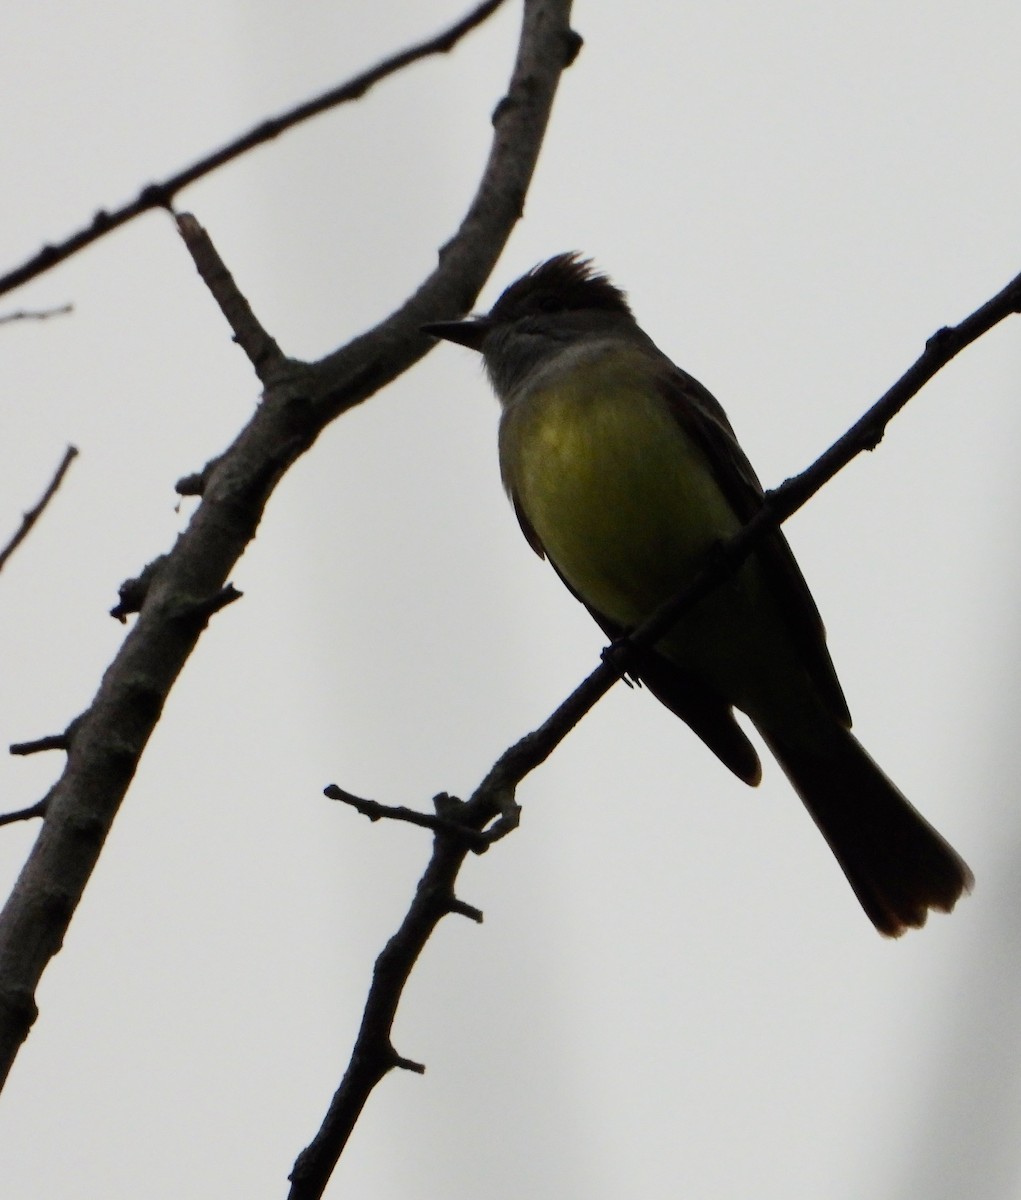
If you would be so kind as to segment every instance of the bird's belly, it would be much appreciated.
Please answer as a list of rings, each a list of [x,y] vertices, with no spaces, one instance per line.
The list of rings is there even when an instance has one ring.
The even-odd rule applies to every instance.
[[[695,564],[713,544],[735,532],[740,524],[713,478],[704,456],[657,398],[650,401],[632,387],[609,392],[568,389],[545,395],[530,420],[522,423],[514,482],[517,498],[552,561],[573,589],[593,608],[623,626],[634,626],[683,585]]]

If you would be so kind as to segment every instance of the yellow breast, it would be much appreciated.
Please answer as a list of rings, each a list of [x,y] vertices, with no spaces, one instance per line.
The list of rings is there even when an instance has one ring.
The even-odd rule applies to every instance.
[[[641,353],[613,348],[554,377],[507,408],[501,428],[501,462],[505,481],[560,572],[587,603],[623,625],[634,625],[683,584],[694,561],[715,542],[737,530],[739,523],[715,481],[700,447],[689,437],[657,389]]]

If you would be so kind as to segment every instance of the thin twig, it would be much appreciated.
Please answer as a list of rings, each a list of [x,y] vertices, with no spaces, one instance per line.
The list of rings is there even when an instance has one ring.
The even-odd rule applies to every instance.
[[[44,321],[55,317],[69,314],[73,312],[73,306],[70,302],[49,309],[31,310],[21,309],[0,315],[0,325],[16,322],[31,321]]]
[[[483,851],[490,841],[482,834],[442,815],[425,813],[405,806],[386,805],[374,800],[357,796],[333,783],[324,788],[324,795],[351,807],[371,821],[390,820],[407,823],[436,832],[440,832],[465,839],[471,847]]]
[[[53,751],[66,751],[70,745],[70,735],[65,731],[64,733],[46,736],[28,741],[18,743],[14,743],[9,746],[9,754],[16,756],[27,756],[38,753]]]
[[[505,0],[487,0],[439,34],[387,58],[342,84],[277,116],[265,120],[236,139],[161,182],[146,185],[134,200],[113,211],[99,210],[89,224],[60,243],[47,245],[21,265],[0,278],[0,295],[5,294],[56,265],[107,234],[145,212],[158,207],[168,208],[181,190],[256,147],[274,139],[294,126],[343,103],[359,99],[376,83],[421,59],[449,51],[456,43],[490,16]]]
[[[0,826],[42,817],[46,814],[47,802],[45,798],[24,809],[7,813],[0,814]]]
[[[75,446],[69,445],[51,481],[37,505],[23,515],[21,525],[9,542],[0,552],[0,571],[2,571],[8,560],[18,546],[23,542],[46,508],[59,488],[72,462],[79,452]]]

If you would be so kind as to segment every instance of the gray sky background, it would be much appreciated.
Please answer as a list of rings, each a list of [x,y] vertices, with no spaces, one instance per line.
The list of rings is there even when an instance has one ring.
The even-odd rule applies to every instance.
[[[787,527],[828,626],[830,643],[863,743],[975,869],[975,896],[896,944],[878,939],[773,761],[757,793],[742,787],[652,698],[619,686],[522,790],[522,829],[464,872],[460,893],[487,921],[445,921],[421,960],[396,1023],[397,1050],[428,1065],[426,1076],[391,1075],[372,1098],[328,1194],[379,1197],[785,1197],[1007,1200],[1021,1185],[1021,1007],[1017,788],[1019,326],[1011,323],[964,353],[895,421],[879,451],[856,462]],[[495,404],[470,353],[442,346],[403,380],[339,422],[285,480],[234,580],[246,597],[216,618],[173,695],[62,951],[43,979],[40,1018],[0,1101],[3,1193],[28,1198],[282,1196],[293,1159],[314,1133],[346,1062],[375,955],[400,920],[429,850],[418,830],[371,825],[320,796],[328,781],[385,801],[426,806],[433,792],[469,793],[502,748],[536,725],[597,661],[600,633],[523,541],[498,483]],[[585,51],[565,77],[526,213],[482,302],[538,260],[568,248],[587,251],[622,285],[648,332],[719,397],[768,487],[805,466],[901,374],[937,327],[963,318],[1021,269],[1020,10],[1005,3],[709,4],[623,6],[603,1],[575,6]],[[69,440],[82,452],[50,513],[0,577],[0,733],[5,744],[59,730],[88,702],[124,631],[107,616],[119,583],[168,546],[191,512],[172,485],[221,450],[257,402],[257,384],[163,214],[151,214],[8,299],[4,308],[74,302],[73,317],[1,328],[0,540],[38,496]],[[180,0],[175,6],[46,0],[5,13],[0,261],[6,267],[278,109],[313,94],[461,14],[450,0],[355,4]],[[318,357],[389,312],[431,267],[475,186],[514,49],[520,10],[514,3],[449,57],[422,64],[183,194],[286,352]],[[0,761],[3,808],[31,804],[55,777],[56,758]],[[36,830],[0,830],[0,879],[7,893]]]

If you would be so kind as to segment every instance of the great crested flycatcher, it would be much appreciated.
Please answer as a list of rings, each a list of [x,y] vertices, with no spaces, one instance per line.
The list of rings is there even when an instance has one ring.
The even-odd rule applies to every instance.
[[[720,405],[701,384],[670,361],[636,323],[624,294],[582,257],[564,253],[540,265],[507,288],[487,315],[424,326],[424,332],[478,350],[502,408],[498,445],[502,477],[525,536],[612,639],[625,635],[682,588],[713,546],[737,532],[762,506],[763,490]],[[821,618],[784,535],[777,529],[762,539],[738,571],[685,613],[654,649],[639,655],[628,671],[689,726],[737,777],[754,786],[762,775],[757,752],[734,718],[735,707],[749,716],[825,837],[866,913],[881,933],[892,937],[924,923],[930,907],[948,912],[973,883],[969,868],[876,765],[850,731],[851,718],[828,652]]]

